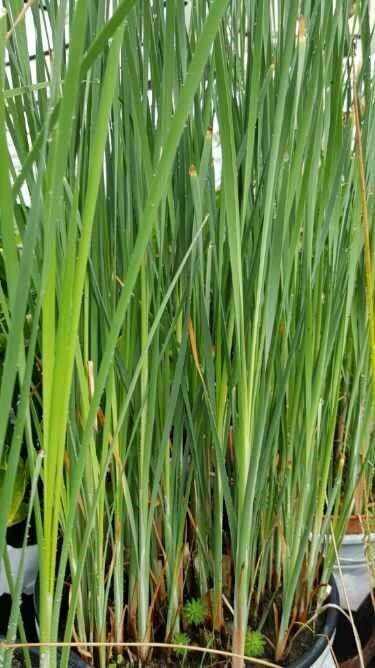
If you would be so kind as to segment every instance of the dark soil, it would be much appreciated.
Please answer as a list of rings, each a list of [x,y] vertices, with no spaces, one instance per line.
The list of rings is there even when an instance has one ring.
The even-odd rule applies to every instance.
[[[311,648],[314,643],[316,636],[320,634],[324,626],[325,620],[325,615],[323,614],[314,622],[314,631],[308,628],[299,631],[298,635],[296,635],[289,648],[288,657],[287,661],[280,662],[280,666],[287,666],[293,663],[301,657]],[[273,639],[274,635],[274,629],[270,622],[265,626],[264,633],[269,638]],[[264,657],[274,663],[274,654],[272,649],[268,644]],[[248,663],[251,668],[255,668],[260,664]]]
[[[177,657],[171,652],[167,658],[159,655],[155,651],[152,660],[147,664],[147,668],[175,668],[183,666],[187,668],[198,668],[198,666],[209,666],[213,668],[229,668],[231,662],[213,656],[204,658],[202,654],[189,653],[185,659]],[[356,648],[352,629],[342,614],[339,621],[334,647],[335,653],[340,663],[355,668],[359,665],[356,661]],[[354,616],[355,621],[363,648],[370,647],[371,640],[375,651],[375,616],[373,611],[370,596]],[[301,656],[311,645],[313,636],[309,631],[299,636],[298,640],[290,659],[294,661],[297,656]],[[24,668],[25,664],[23,658],[22,651],[17,651],[14,656],[11,668]],[[369,668],[375,668],[375,661],[373,653],[365,657],[365,665]],[[38,656],[31,656],[31,662],[32,668],[39,668],[39,660]],[[128,662],[122,668],[133,668],[136,664]],[[272,660],[272,652],[268,651],[265,658]],[[256,664],[247,662],[248,668],[255,668]],[[28,616],[24,614],[24,619]]]
[[[186,668],[210,667],[213,668],[230,668],[230,661],[222,658],[207,654],[206,656],[197,652],[191,652],[187,653],[185,660],[181,657],[176,657],[175,653],[171,651],[168,655],[161,650],[154,650],[151,659],[146,668],[172,668],[180,666],[186,666]],[[22,616],[28,632],[27,635],[29,641],[37,640],[34,619],[34,613],[32,605],[31,597],[24,597],[26,600],[23,604]],[[313,640],[313,634],[307,630],[299,635],[292,647],[292,651],[290,657],[290,663],[302,655],[305,651],[311,647]],[[191,645],[208,646],[208,635],[207,631],[202,630],[191,635]],[[220,649],[230,651],[230,641],[229,637],[225,639],[218,637],[213,640],[211,635],[211,646]],[[24,664],[22,651],[17,651],[14,656],[12,668],[24,668]],[[263,658],[273,661],[274,660],[272,648],[268,647]],[[32,667],[39,666],[39,658],[34,656],[32,659]],[[124,665],[122,663],[122,668],[128,668],[133,667],[137,664],[128,662]],[[246,662],[247,668],[256,668],[257,665],[252,662]],[[116,665],[114,659],[112,665]],[[107,664],[111,667],[111,661]]]
[[[217,656],[195,652],[187,652],[185,656],[177,656],[175,652],[155,649],[150,655],[150,660],[146,668],[171,668],[181,666],[189,668],[207,667],[216,668],[229,668],[231,660]],[[213,634],[210,628],[210,621],[207,620],[206,628],[187,626],[183,630],[190,636],[190,644],[201,647],[211,647],[218,650],[231,651],[231,625],[232,619],[228,617],[225,621],[225,631],[221,634]],[[22,596],[21,614],[28,642],[34,642],[38,640],[35,622],[35,612],[33,596]],[[314,641],[314,633],[307,629],[298,634],[291,646],[288,660],[290,664],[304,654],[312,645]],[[4,595],[0,600],[0,635],[6,636],[11,602],[10,596]],[[262,615],[272,609],[271,604],[280,607],[280,602],[276,596],[269,601],[265,601],[263,610],[259,610],[256,618],[250,620],[251,628],[257,628]],[[154,620],[156,630],[155,641],[163,642],[165,635],[165,620],[161,617]],[[274,625],[273,614],[268,614],[268,618],[262,629],[263,634],[272,641],[274,640]],[[13,668],[21,668],[25,665],[22,651],[17,651],[14,656]],[[263,658],[274,662],[274,654],[272,644],[268,643]],[[315,633],[319,633],[323,627],[325,619],[323,615],[315,623]],[[122,668],[138,665],[128,661],[133,656],[129,653],[124,657],[129,663],[122,664]],[[39,656],[34,654],[32,658],[32,667],[39,666]],[[114,668],[116,659],[108,660],[108,668]],[[257,664],[246,662],[247,668],[256,668]],[[19,536],[13,535],[8,536],[14,544]],[[62,627],[60,631],[62,636],[64,631]],[[69,601],[65,600],[66,609]]]

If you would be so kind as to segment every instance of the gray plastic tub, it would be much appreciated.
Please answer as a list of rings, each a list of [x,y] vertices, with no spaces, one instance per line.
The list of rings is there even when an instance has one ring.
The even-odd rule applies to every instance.
[[[375,534],[373,533],[368,537],[361,534],[348,534],[344,537],[342,545],[339,551],[339,558],[342,575],[337,564],[335,567],[334,572],[340,596],[340,605],[346,609],[348,607],[344,591],[345,590],[348,598],[350,609],[356,611],[368,595],[375,583],[371,583],[371,570],[375,571]]]

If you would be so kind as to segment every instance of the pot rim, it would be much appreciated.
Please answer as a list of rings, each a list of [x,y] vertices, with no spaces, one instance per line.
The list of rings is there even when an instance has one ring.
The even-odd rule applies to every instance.
[[[7,542],[6,545],[7,548],[10,548],[15,551],[20,551],[21,553],[24,549],[25,551],[25,553],[31,549],[38,547],[38,544],[36,543],[31,543],[24,546],[26,547],[20,546],[16,546],[12,545],[12,543]]]
[[[359,513],[353,514],[349,517],[346,530],[346,535],[370,535],[374,533],[370,531],[370,523],[373,529],[375,517],[373,510],[371,513]]]
[[[364,543],[369,537],[370,541],[371,542],[375,542],[375,533],[372,532],[368,534],[360,533],[362,534],[346,533],[344,536],[342,543],[342,545],[356,544],[356,545]]]
[[[327,613],[323,628],[321,632],[310,649],[306,652],[298,659],[292,663],[287,664],[287,668],[310,668],[314,663],[323,653],[333,638],[337,624],[338,616],[338,609],[335,607],[329,607]],[[339,594],[336,582],[333,575],[330,580],[331,592],[328,600],[328,604],[339,605]]]

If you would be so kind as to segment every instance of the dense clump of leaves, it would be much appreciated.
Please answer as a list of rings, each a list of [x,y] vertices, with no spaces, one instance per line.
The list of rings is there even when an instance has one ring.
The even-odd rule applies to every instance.
[[[201,625],[205,620],[207,613],[206,605],[203,599],[192,598],[184,606],[184,616],[188,624],[195,626]]]
[[[181,645],[183,647],[178,648],[177,646],[174,650],[176,655],[180,657],[185,657],[187,652],[187,651],[184,646],[186,646],[190,644],[190,639],[189,635],[183,632],[179,632],[174,635],[172,640],[173,644],[177,645]]]
[[[251,657],[260,657],[264,655],[266,640],[265,636],[258,630],[248,630],[245,637],[245,655]]]

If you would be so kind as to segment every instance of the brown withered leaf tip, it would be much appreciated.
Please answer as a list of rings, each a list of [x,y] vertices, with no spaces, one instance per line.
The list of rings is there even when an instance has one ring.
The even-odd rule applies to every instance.
[[[297,35],[298,37],[298,41],[303,41],[306,39],[306,35],[305,20],[304,16],[300,16],[298,20],[298,31]]]

